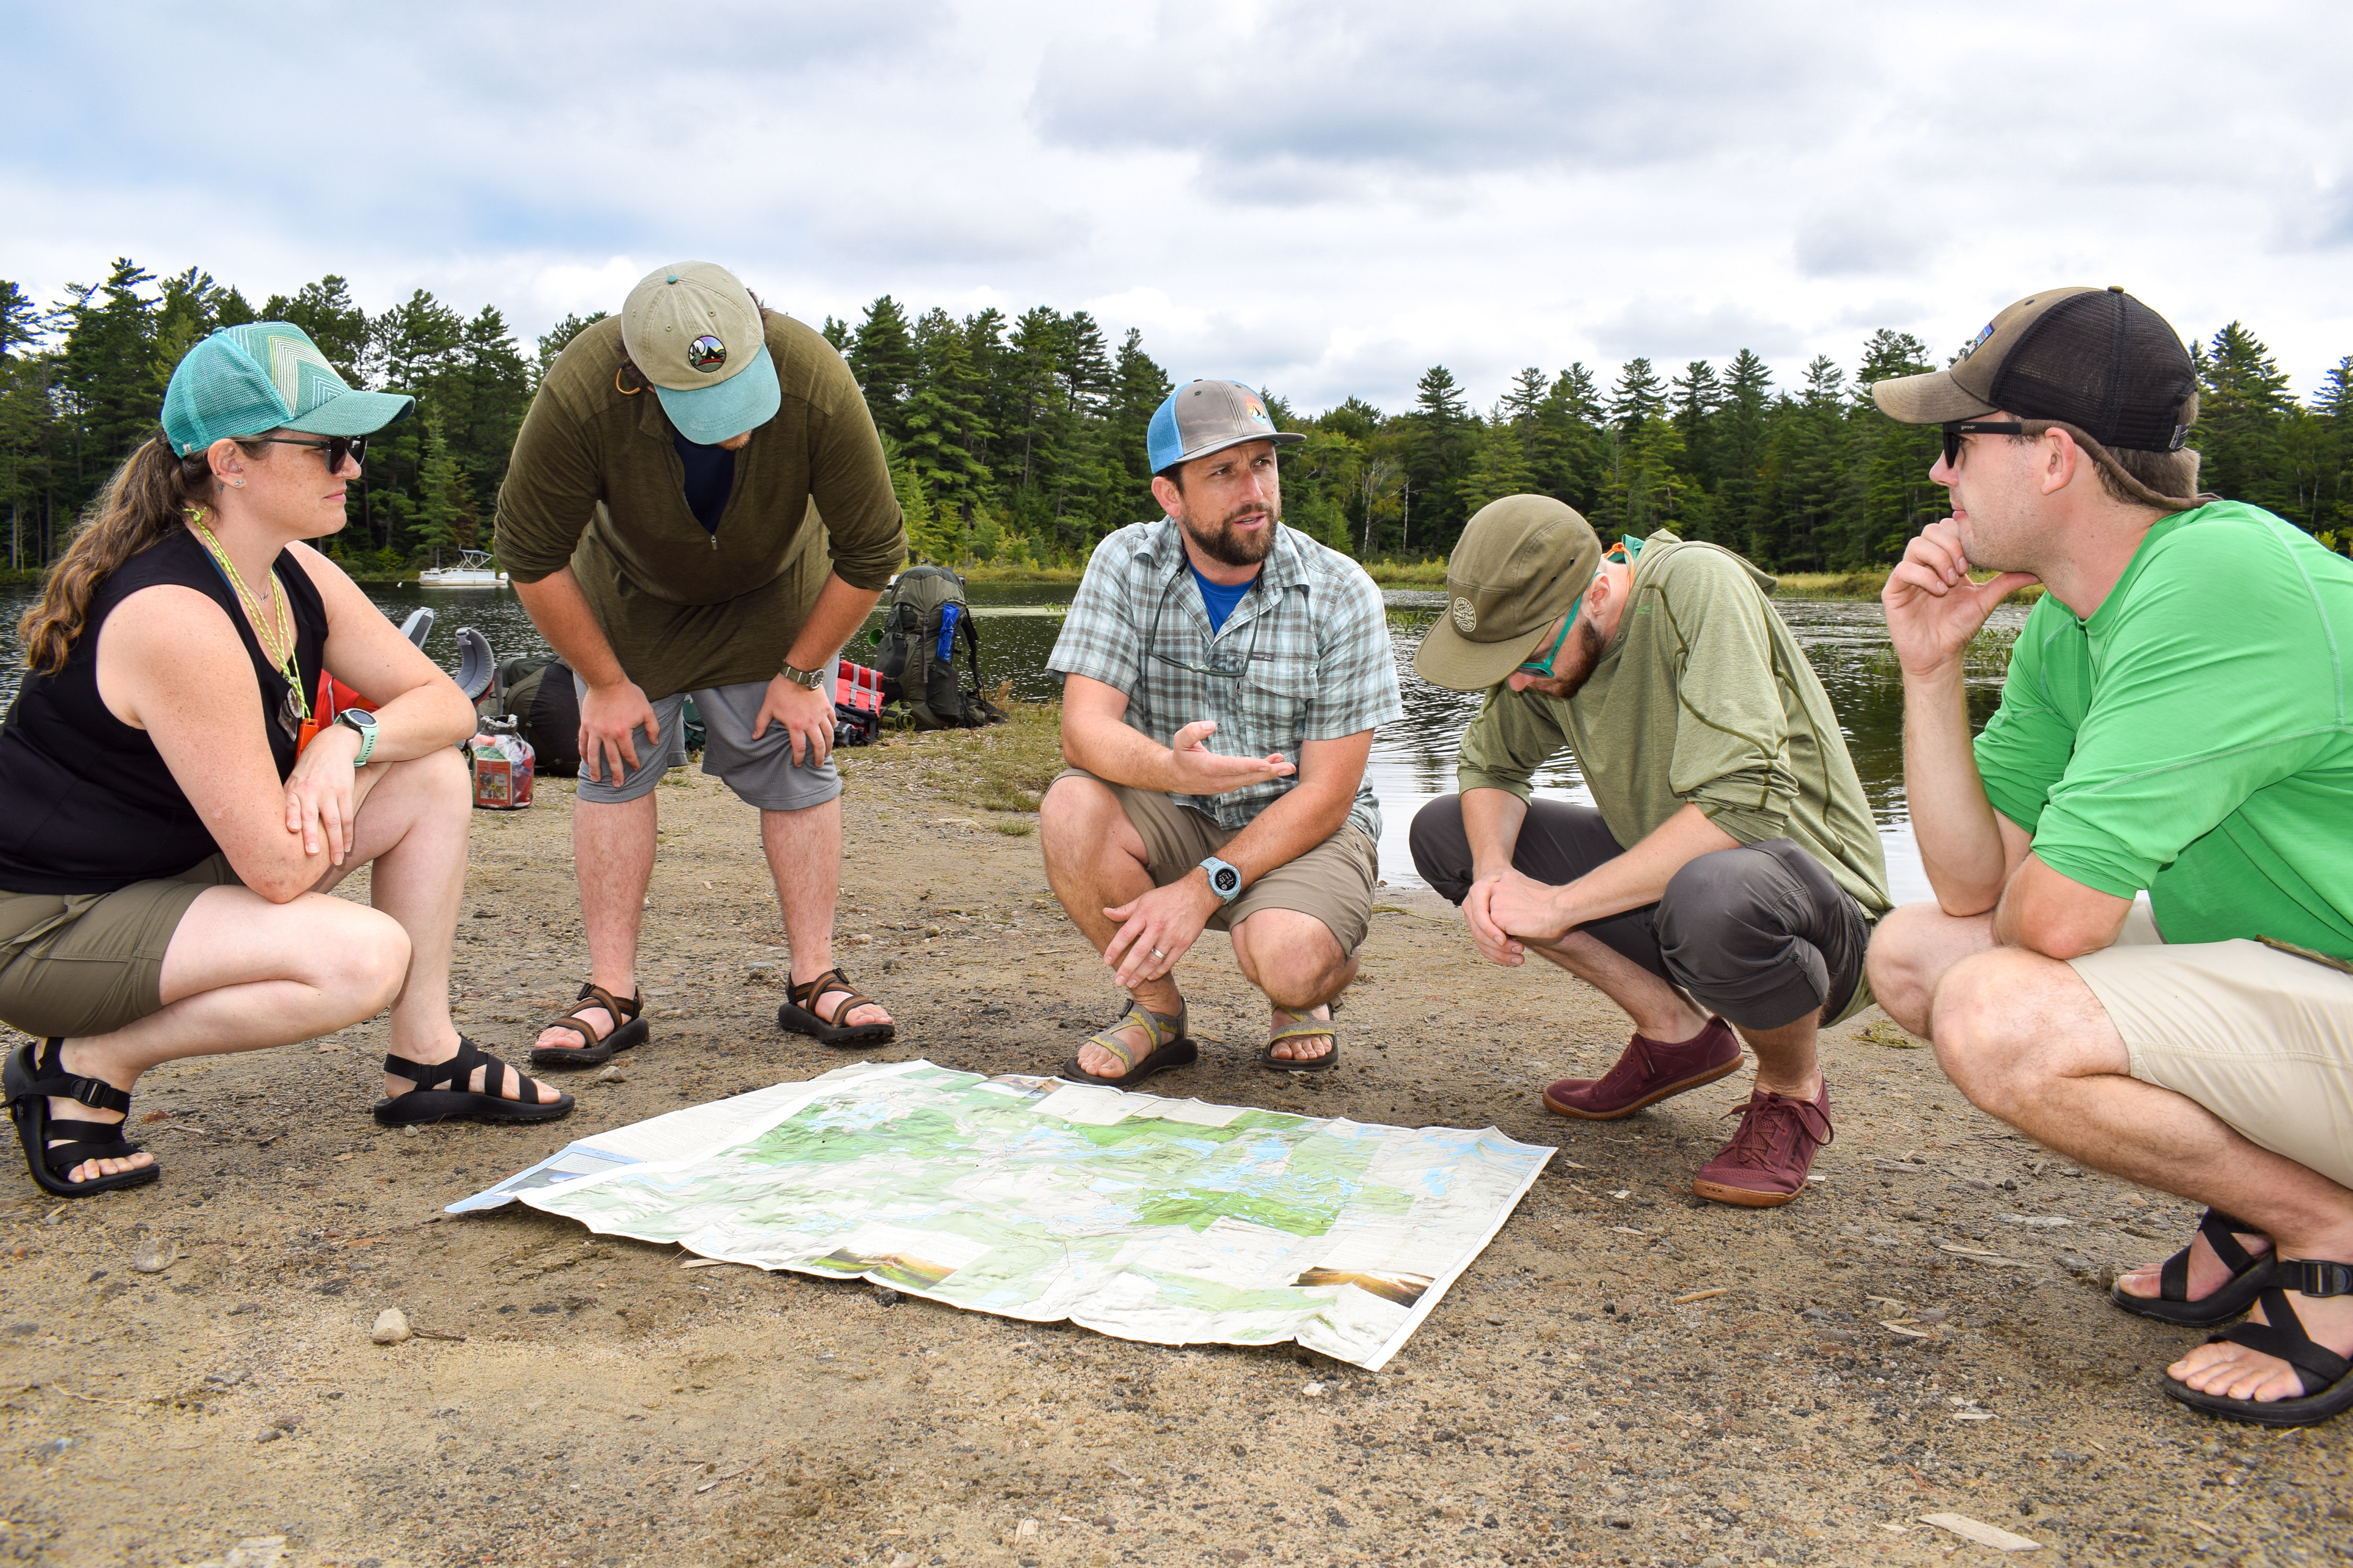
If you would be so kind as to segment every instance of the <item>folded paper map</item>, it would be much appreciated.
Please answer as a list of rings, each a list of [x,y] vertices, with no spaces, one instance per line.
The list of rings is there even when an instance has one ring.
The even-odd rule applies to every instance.
[[[1488,1131],[1398,1128],[1174,1099],[1030,1077],[985,1077],[918,1061],[861,1064],[658,1118],[585,1140],[450,1210],[465,1214],[516,1200],[606,1233],[681,1246],[706,1258],[833,1278],[860,1278],[951,1305],[1029,1321],[1068,1321],[1117,1337],[1164,1344],[1296,1342],[1369,1370],[1384,1366],[1501,1226],[1553,1152]]]

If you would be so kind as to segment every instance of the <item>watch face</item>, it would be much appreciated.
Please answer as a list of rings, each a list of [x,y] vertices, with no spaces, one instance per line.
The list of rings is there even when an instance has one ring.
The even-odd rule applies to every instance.
[[[1220,868],[1213,875],[1217,889],[1223,893],[1229,893],[1235,890],[1239,884],[1239,873],[1229,866]]]

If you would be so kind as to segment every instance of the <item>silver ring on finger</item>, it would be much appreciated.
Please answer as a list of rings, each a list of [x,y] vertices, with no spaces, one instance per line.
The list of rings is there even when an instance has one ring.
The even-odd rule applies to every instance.
[[[1157,959],[1165,960],[1166,955],[1163,951],[1155,947],[1151,950],[1152,956]]]

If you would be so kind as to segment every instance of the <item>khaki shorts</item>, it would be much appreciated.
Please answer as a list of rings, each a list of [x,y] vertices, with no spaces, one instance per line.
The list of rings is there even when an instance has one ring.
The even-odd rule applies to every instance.
[[[2353,976],[2249,940],[2162,945],[2143,905],[2137,907],[2116,944],[2070,962],[2113,1021],[2127,1047],[2131,1077],[2192,1099],[2253,1142],[2347,1186],[2353,1186]]]
[[[1377,876],[1377,846],[1354,825],[1345,825],[1329,838],[1296,858],[1261,876],[1229,906],[1209,917],[1208,927],[1225,931],[1261,910],[1277,909],[1309,914],[1329,928],[1345,954],[1354,954],[1366,940]],[[1107,784],[1145,845],[1148,868],[1155,886],[1166,886],[1183,879],[1207,857],[1219,853],[1236,835],[1199,811],[1179,805],[1165,794]],[[1096,778],[1084,770],[1068,767],[1056,778]]]
[[[209,887],[239,885],[224,855],[216,854],[174,878],[141,881],[102,895],[0,892],[0,1020],[36,1037],[86,1037],[107,1034],[161,1009],[160,972],[172,937],[195,900]]]

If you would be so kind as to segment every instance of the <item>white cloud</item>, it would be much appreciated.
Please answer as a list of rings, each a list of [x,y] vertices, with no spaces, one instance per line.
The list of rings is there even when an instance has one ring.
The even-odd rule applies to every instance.
[[[158,0],[16,11],[11,42],[43,69],[16,74],[0,172],[0,271],[44,298],[130,254],[160,272],[199,263],[257,299],[334,270],[377,310],[427,287],[463,311],[495,303],[526,340],[568,311],[617,308],[637,267],[694,254],[727,262],[773,302],[815,321],[891,292],[911,308],[1091,309],[1112,336],[1134,325],[1173,376],[1238,375],[1315,408],[1354,393],[1400,408],[1425,366],[1446,363],[1484,407],[1521,366],[1588,362],[1606,381],[1635,353],[1666,365],[1756,349],[1788,384],[1816,353],[1849,365],[1872,328],[1896,327],[1947,353],[2010,299],[2058,281],[2125,284],[2194,336],[2239,319],[2274,347],[2304,391],[2353,343],[2343,260],[2353,245],[2353,103],[2340,89],[2353,13],[2332,0],[2247,0],[2227,10],[2175,0],[1990,17],[1878,0],[1778,4],[1342,0],[720,0],[682,10],[599,0],[493,7],[427,0],[381,25],[291,26],[285,8],[232,0],[196,32]]]

